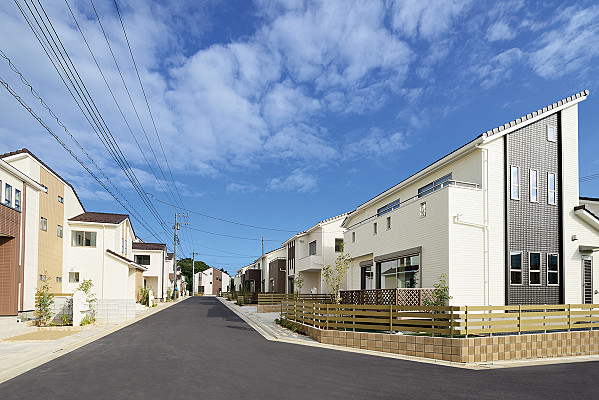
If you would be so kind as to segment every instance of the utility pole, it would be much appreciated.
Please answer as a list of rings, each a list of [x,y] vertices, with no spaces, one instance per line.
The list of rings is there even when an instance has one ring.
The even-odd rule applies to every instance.
[[[173,269],[174,275],[173,274],[174,294],[174,299],[176,300],[178,296],[177,295],[177,240],[178,242],[177,236],[177,232],[180,228],[180,226],[178,222],[178,214],[175,208],[175,213],[174,236],[174,257],[173,255],[174,261]]]
[[[197,254],[198,253],[192,252],[192,296],[195,296],[195,289],[196,285],[195,280],[195,254]]]
[[[264,255],[264,237],[263,236],[261,241],[262,243],[262,258]]]

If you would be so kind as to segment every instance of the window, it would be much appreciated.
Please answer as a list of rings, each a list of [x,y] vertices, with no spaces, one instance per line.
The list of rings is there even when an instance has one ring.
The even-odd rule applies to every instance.
[[[128,242],[126,239],[124,242],[125,245],[124,250],[125,248],[124,254],[125,252],[125,256],[127,256],[128,250]]]
[[[140,265],[150,265],[150,255],[135,255],[134,258],[135,263],[139,264]]]
[[[422,202],[420,205],[420,218],[422,218],[426,217],[426,202]]]
[[[511,166],[511,199],[518,200],[520,199],[520,186],[519,167],[515,166]]]
[[[69,272],[69,282],[72,283],[78,283],[79,281],[79,272]]]
[[[354,243],[356,239],[356,235],[355,232],[352,232],[352,243]]]
[[[373,225],[373,235],[376,235],[377,233],[377,225],[376,221]]]
[[[389,230],[391,229],[391,217],[387,217],[386,225],[386,229]]]
[[[452,174],[452,172],[418,189],[418,197],[422,197],[431,193],[437,190],[439,190],[451,184]]]
[[[547,285],[558,285],[559,281],[558,254],[547,254]]]
[[[548,204],[552,204],[555,205],[556,203],[556,187],[555,174],[553,173],[548,173]]]
[[[42,281],[46,281],[46,275],[40,274],[39,276],[39,280]]]
[[[313,241],[309,243],[309,255],[316,255],[316,241]]]
[[[335,252],[341,252],[343,249],[343,243],[344,243],[342,238],[336,238],[335,241]]]
[[[419,282],[420,271],[419,264],[420,254],[415,254],[415,255],[403,257],[391,260],[376,263],[375,278],[376,289],[414,288],[420,287]]]
[[[554,142],[556,141],[556,134],[555,127],[553,126],[547,126],[547,140]]]
[[[400,204],[400,199],[398,199],[382,207],[377,210],[377,216],[380,216],[398,208]]]
[[[61,283],[62,281],[62,277],[56,277],[56,281],[57,283]]]
[[[64,204],[64,201],[63,196],[62,198],[59,194],[58,197],[58,202]]]
[[[12,207],[12,186],[7,183],[5,185],[5,205]]]
[[[61,225],[57,225],[57,236],[61,238],[63,237],[63,227]]]
[[[541,285],[541,254],[537,252],[530,252],[529,255],[529,285]]]
[[[40,229],[44,231],[47,231],[47,219],[43,217],[41,217],[40,220]]]
[[[88,247],[96,247],[96,232],[72,231],[72,246],[79,247],[77,246]]]
[[[21,211],[21,191],[15,189],[15,208],[17,211]]]
[[[534,170],[530,170],[530,201],[533,202],[537,202],[538,200],[538,171]]]
[[[522,256],[521,252],[510,252],[510,283],[513,285],[522,285]]]
[[[124,252],[124,247],[125,249],[124,242],[124,238],[121,238],[121,254],[125,253]]]

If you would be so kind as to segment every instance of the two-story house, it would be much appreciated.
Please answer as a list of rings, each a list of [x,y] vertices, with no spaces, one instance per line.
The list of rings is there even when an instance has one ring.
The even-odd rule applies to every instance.
[[[167,249],[166,244],[160,243],[148,243],[140,241],[134,241],[132,244],[133,258],[135,263],[148,268],[143,273],[144,286],[150,287],[156,299],[165,300],[166,296],[166,288],[168,284],[164,279],[167,266]]]
[[[579,199],[578,158],[578,104],[587,97],[589,91],[584,91],[481,134],[473,140],[361,205],[349,214],[343,223],[346,251],[354,258],[348,276],[350,289],[433,287],[443,273],[447,275],[452,304],[463,305],[546,304],[595,302],[599,300],[593,289],[599,287],[595,250],[599,249],[598,215],[593,212],[594,200]]]

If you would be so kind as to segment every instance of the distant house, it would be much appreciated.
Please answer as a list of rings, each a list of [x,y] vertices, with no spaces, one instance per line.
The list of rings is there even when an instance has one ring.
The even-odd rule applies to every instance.
[[[231,288],[231,278],[227,273],[212,267],[211,267],[206,270],[196,273],[195,281],[197,285],[195,292],[202,293],[205,295],[218,295],[223,292],[228,292]]]
[[[348,289],[431,288],[443,273],[447,276],[452,305],[502,305],[525,304],[597,303],[599,283],[599,199],[579,197],[578,152],[578,103],[586,99],[589,91],[584,91],[481,134],[473,140],[361,205],[348,214],[343,224],[345,249],[353,259],[348,276]]]
[[[345,229],[342,224],[347,214],[342,214],[317,223],[306,231],[298,233],[283,243],[287,251],[287,293],[294,293],[294,279],[300,272],[304,282],[301,293],[325,293],[327,290],[321,270],[328,265],[334,266],[336,259],[342,250],[344,233]]]
[[[166,296],[166,288],[168,284],[164,279],[167,268],[167,248],[165,243],[148,243],[139,241],[135,241],[132,245],[133,256],[135,263],[143,266],[147,268],[143,273],[144,286],[150,287],[156,299],[164,300]]]

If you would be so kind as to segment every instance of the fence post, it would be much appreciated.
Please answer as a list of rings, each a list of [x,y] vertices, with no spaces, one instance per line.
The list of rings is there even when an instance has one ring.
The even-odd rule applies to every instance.
[[[421,306],[423,305],[422,300],[422,290],[417,290],[418,296],[418,305]]]
[[[390,325],[389,323],[390,329],[390,333],[394,332],[393,331],[393,306],[394,305],[390,304],[389,317]]]
[[[453,338],[454,334],[453,324],[454,318],[454,307],[452,306],[450,306],[450,338]]]
[[[316,312],[315,314],[316,309],[315,304],[317,303],[312,303],[313,305],[312,322],[312,324],[315,328],[316,326]]]
[[[297,302],[294,301],[294,321],[298,322],[297,321]]]
[[[518,334],[521,335],[522,327],[522,319],[521,310],[521,306],[519,303],[518,308]]]
[[[571,330],[571,304],[568,304],[568,332],[572,331]]]
[[[468,338],[468,307],[466,304],[465,309],[464,319],[465,325],[465,337]]]
[[[329,305],[327,302],[326,307],[326,328],[328,331],[329,327]]]

